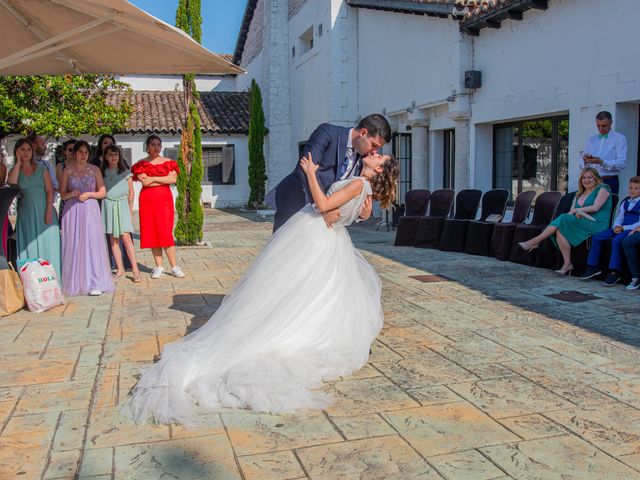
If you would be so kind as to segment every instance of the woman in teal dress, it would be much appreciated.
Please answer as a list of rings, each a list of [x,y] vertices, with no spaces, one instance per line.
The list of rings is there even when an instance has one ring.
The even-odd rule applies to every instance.
[[[50,175],[46,167],[42,164],[35,161],[33,145],[25,138],[17,141],[14,148],[14,156],[15,162],[8,176],[8,182],[20,186],[20,197],[17,205],[16,236],[18,255],[18,259],[39,258],[47,260],[56,270],[58,280],[61,284],[61,260],[60,239],[57,214],[53,206],[53,198],[54,192]]]
[[[133,229],[130,210],[134,199],[134,192],[132,182],[132,175],[123,157],[121,150],[116,145],[108,145],[103,152],[104,158],[101,168],[107,193],[102,203],[102,216],[105,233],[109,236],[109,241],[117,269],[114,279],[116,280],[124,276],[124,267],[120,243],[121,239],[131,264],[133,275],[133,281],[137,283],[141,281],[134,245],[131,236]]]
[[[559,216],[549,224],[542,233],[528,241],[519,243],[520,247],[528,251],[538,247],[543,240],[550,237],[555,245],[560,249],[563,259],[563,267],[555,272],[564,275],[570,273],[573,268],[571,261],[571,246],[575,247],[593,235],[607,229],[609,226],[612,209],[612,201],[610,188],[602,180],[598,172],[590,166],[582,170],[579,179],[579,188],[575,195],[571,210],[567,213]]]

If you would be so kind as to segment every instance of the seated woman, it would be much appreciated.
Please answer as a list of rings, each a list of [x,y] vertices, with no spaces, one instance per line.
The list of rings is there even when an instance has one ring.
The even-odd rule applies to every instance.
[[[57,214],[53,206],[54,189],[48,169],[41,163],[36,162],[32,144],[24,138],[17,141],[14,148],[14,156],[15,162],[8,176],[8,183],[17,184],[20,188],[21,195],[17,203],[16,236],[18,259],[41,258],[48,261],[54,268],[59,278],[61,273],[60,258],[60,239]]]
[[[590,167],[582,169],[579,179],[579,186],[570,211],[561,215],[551,222],[542,233],[528,241],[519,243],[520,247],[528,251],[535,249],[545,239],[550,237],[555,245],[560,249],[563,259],[563,267],[555,272],[563,275],[570,274],[573,268],[571,261],[571,247],[578,245],[596,233],[608,228],[612,209],[612,202],[610,189],[602,180],[597,171]]]

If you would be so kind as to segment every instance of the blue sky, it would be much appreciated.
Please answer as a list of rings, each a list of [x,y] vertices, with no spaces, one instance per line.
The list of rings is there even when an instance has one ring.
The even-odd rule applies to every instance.
[[[202,16],[202,44],[208,49],[216,53],[233,53],[246,2],[245,0],[201,0]],[[170,24],[175,26],[175,13],[179,0],[127,0],[133,5]]]

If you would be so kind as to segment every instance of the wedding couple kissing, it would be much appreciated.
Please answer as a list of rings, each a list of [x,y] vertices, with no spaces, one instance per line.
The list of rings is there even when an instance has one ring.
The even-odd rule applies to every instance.
[[[314,131],[293,171],[278,184],[267,197],[275,205],[274,234],[207,323],[196,331],[164,347],[160,360],[146,371],[133,389],[127,404],[137,422],[150,418],[159,423],[197,424],[204,414],[226,408],[242,408],[275,413],[325,408],[332,399],[318,389],[324,381],[349,374],[367,364],[370,346],[382,327],[381,284],[375,271],[353,246],[346,227],[355,221],[367,219],[371,214],[373,199],[386,208],[394,198],[399,169],[394,157],[379,152],[391,137],[390,125],[382,115],[374,114],[365,117],[353,128],[322,124]]]

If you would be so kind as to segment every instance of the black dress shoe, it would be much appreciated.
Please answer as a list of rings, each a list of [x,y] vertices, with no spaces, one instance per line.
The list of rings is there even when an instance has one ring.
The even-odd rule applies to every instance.
[[[601,274],[602,272],[601,270],[595,267],[589,266],[587,266],[587,268],[584,273],[580,276],[580,279],[583,280],[590,279],[596,276]]]

